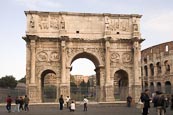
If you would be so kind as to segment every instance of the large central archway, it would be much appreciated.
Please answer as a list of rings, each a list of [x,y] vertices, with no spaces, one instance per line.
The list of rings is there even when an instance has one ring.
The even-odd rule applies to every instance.
[[[75,85],[73,82],[72,84],[70,79],[70,93],[71,98],[76,99],[74,100],[80,101],[82,100],[84,96],[88,96],[89,99],[90,97],[90,101],[98,101],[98,97],[100,86],[100,76],[99,72],[100,70],[99,68],[100,64],[98,59],[97,58],[97,57],[90,53],[86,52],[81,52],[83,53],[76,54],[72,59],[71,64],[75,61],[79,59],[87,59],[91,61],[94,65],[95,67],[94,72],[95,70],[96,74],[91,76],[90,77],[93,77],[90,79],[88,78],[88,80],[87,82],[83,80],[83,81],[80,82],[80,84],[76,84],[76,86]],[[72,75],[69,76],[72,77]],[[84,64],[83,66],[85,66]],[[75,77],[74,75],[73,77]],[[74,87],[78,87],[76,88]],[[72,68],[73,70],[73,67]]]

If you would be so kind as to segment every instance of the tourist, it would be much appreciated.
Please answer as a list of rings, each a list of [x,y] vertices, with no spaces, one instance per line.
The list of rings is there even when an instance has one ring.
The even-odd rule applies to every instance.
[[[28,95],[25,95],[24,102],[24,109],[25,111],[29,111],[29,103],[30,99],[26,96]]]
[[[143,115],[147,115],[149,112],[150,105],[150,101],[151,99],[149,97],[149,90],[147,88],[143,94],[142,94],[140,98],[141,98],[141,100],[144,104],[143,112],[142,113]]]
[[[129,95],[128,94],[127,101],[127,107],[131,107],[132,99],[133,98]]]
[[[84,111],[87,111],[88,107],[87,108],[88,104],[88,98],[87,100],[86,96],[84,96],[84,101],[83,99],[84,105]]]
[[[67,108],[69,108],[69,104],[70,98],[71,97],[67,96],[66,99]]]
[[[7,106],[6,104],[6,108],[8,112],[11,112],[11,105],[12,101],[11,96],[8,96],[6,100]]]
[[[59,99],[60,109],[61,110],[63,110],[63,106],[64,102],[63,95],[61,95]]]
[[[19,110],[24,110],[23,106],[24,102],[22,95],[19,100]]]
[[[173,93],[171,96],[171,106],[170,107],[172,111],[173,109]]]
[[[74,112],[75,110],[75,104],[73,100],[70,105],[70,111]]]
[[[166,102],[164,94],[163,94],[160,92],[156,101],[157,105],[157,115],[165,115],[166,109]]]
[[[15,111],[20,112],[19,107],[19,98],[17,96],[15,99],[15,105],[16,103],[14,110],[14,112],[17,112]]]

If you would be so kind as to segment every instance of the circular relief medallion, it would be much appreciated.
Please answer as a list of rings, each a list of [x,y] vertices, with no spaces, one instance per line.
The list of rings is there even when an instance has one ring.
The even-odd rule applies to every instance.
[[[122,61],[126,63],[131,61],[132,59],[132,58],[131,54],[128,53],[124,53],[122,56]]]
[[[53,61],[58,61],[60,58],[57,52],[52,52],[50,55],[50,60]]]
[[[47,53],[42,51],[43,52],[39,52],[37,55],[37,59],[40,61],[47,61],[48,60],[48,56]]]
[[[114,62],[119,62],[120,56],[118,53],[112,53],[111,56],[111,61]]]

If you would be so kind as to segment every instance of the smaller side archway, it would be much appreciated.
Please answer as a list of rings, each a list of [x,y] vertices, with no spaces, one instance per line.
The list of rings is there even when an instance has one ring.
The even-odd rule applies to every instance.
[[[129,81],[127,72],[123,70],[119,70],[115,72],[114,77],[114,91],[115,99],[118,100],[125,101],[127,96],[128,96],[129,90]]]
[[[45,70],[41,73],[41,90],[42,102],[55,102],[57,97],[57,85],[56,83],[57,79],[56,74],[53,70],[49,69]]]

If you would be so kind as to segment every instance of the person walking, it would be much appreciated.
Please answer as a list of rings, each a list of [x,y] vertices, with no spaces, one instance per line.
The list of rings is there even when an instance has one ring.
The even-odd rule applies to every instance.
[[[22,95],[19,100],[19,109],[20,111],[25,109],[23,107],[24,101]]]
[[[150,106],[150,101],[151,99],[149,97],[149,90],[147,88],[145,91],[141,96],[141,100],[144,104],[144,106],[143,110],[142,115],[148,115],[148,113]]]
[[[59,99],[60,109],[61,110],[63,110],[63,106],[64,102],[63,95],[61,95]]]
[[[20,112],[19,107],[19,98],[17,96],[15,99],[15,105],[16,103],[14,110],[14,112],[17,112],[15,111]]]
[[[84,111],[87,111],[88,107],[88,98],[87,100],[86,96],[84,96],[84,101],[83,99],[84,105]]]
[[[165,115],[166,109],[165,103],[166,105],[166,103],[164,95],[160,92],[157,99],[156,98],[156,102],[157,106],[156,104],[157,111],[157,115]]]
[[[10,94],[6,99],[6,104],[7,102],[6,107],[7,110],[10,114],[11,110],[11,106],[12,100]]]
[[[29,111],[29,102],[30,100],[26,94],[25,97],[23,101],[24,101],[24,109],[25,111]]]

